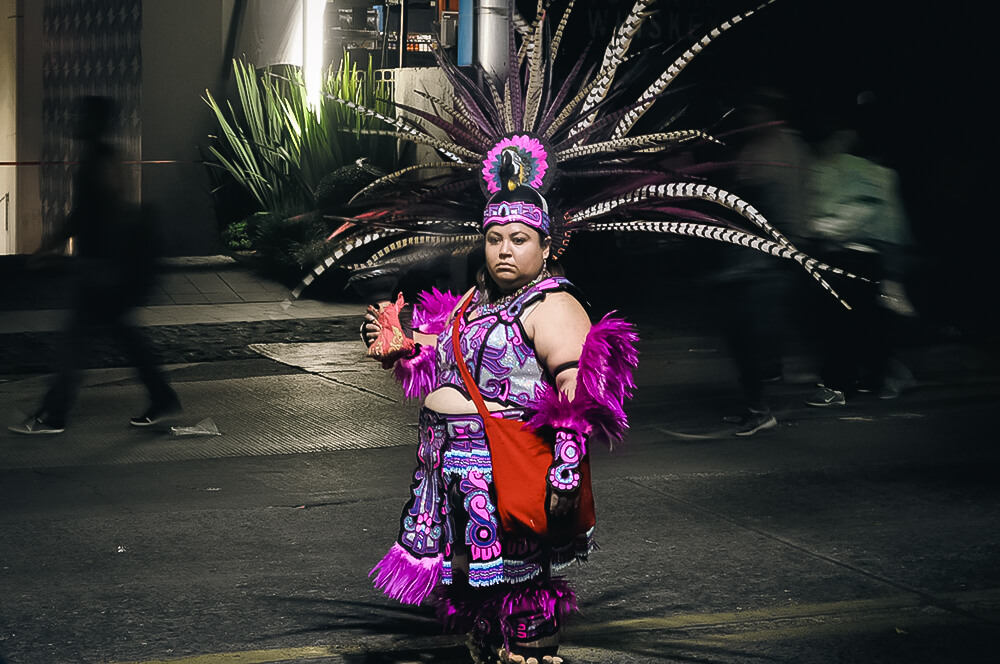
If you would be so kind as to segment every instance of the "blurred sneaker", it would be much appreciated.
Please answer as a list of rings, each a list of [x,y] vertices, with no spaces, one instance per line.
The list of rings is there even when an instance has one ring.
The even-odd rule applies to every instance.
[[[846,401],[843,391],[835,390],[825,387],[820,387],[808,398],[804,401],[807,405],[817,407],[823,407],[839,405],[845,405]]]
[[[900,390],[897,386],[887,383],[878,392],[878,398],[884,400],[889,400],[898,398],[901,394]]]
[[[773,428],[777,426],[777,420],[770,411],[761,412],[750,410],[741,419],[734,435],[741,437],[748,437],[753,435],[760,431]]]
[[[137,427],[148,427],[177,417],[184,412],[179,402],[174,401],[168,404],[157,406],[151,406],[149,410],[141,416],[130,419],[130,425]]]
[[[8,426],[8,430],[14,433],[26,435],[54,435],[63,433],[65,430],[65,426],[58,426],[49,424],[45,422],[37,416],[31,416],[20,424]]]

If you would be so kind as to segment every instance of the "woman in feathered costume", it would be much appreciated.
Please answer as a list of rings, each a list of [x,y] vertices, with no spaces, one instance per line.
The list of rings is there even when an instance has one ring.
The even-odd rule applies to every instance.
[[[706,183],[697,172],[668,169],[668,159],[695,142],[716,141],[702,130],[659,128],[634,135],[637,123],[691,60],[722,33],[757,11],[744,12],[705,35],[661,73],[626,53],[655,0],[639,0],[614,34],[598,68],[584,76],[582,57],[560,84],[554,80],[554,61],[574,0],[569,1],[553,32],[541,1],[533,24],[510,32],[508,75],[481,88],[441,56],[439,61],[454,89],[452,105],[428,95],[438,113],[396,105],[416,120],[383,118],[395,128],[390,134],[435,148],[446,160],[417,165],[379,179],[354,197],[355,214],[331,238],[330,257],[304,279],[298,293],[331,266],[353,268],[356,282],[449,255],[466,254],[485,245],[486,261],[476,287],[460,297],[434,291],[418,296],[409,330],[399,323],[403,297],[371,306],[361,330],[370,352],[402,380],[408,398],[426,397],[420,414],[418,466],[395,546],[373,570],[377,586],[393,598],[415,604],[434,596],[441,619],[451,626],[472,631],[470,645],[478,661],[555,662],[560,622],[576,605],[567,583],[551,574],[592,550],[594,519],[587,450],[596,439],[619,440],[628,426],[623,403],[632,393],[636,334],[624,320],[606,317],[592,326],[570,282],[559,275],[558,262],[575,232],[611,230],[671,233],[727,242],[795,261],[829,291],[821,271],[841,272],[803,255],[745,200]],[[647,73],[651,81],[638,97],[626,96]]]
[[[626,426],[623,403],[633,389],[632,372],[637,362],[634,331],[623,320],[607,317],[593,326],[569,281],[548,271],[551,222],[546,202],[536,190],[520,183],[522,176],[513,160],[505,160],[503,188],[490,198],[483,214],[486,262],[475,287],[459,298],[436,292],[424,293],[414,308],[412,332],[404,331],[397,316],[403,300],[370,308],[363,333],[372,355],[393,368],[410,398],[424,397],[419,426],[419,444],[411,498],[404,509],[397,542],[373,571],[378,588],[399,601],[418,604],[435,594],[439,616],[449,627],[472,631],[470,647],[478,661],[555,662],[561,620],[576,608],[575,598],[567,583],[551,574],[590,553],[593,546],[594,512],[587,447],[599,438],[619,440]]]

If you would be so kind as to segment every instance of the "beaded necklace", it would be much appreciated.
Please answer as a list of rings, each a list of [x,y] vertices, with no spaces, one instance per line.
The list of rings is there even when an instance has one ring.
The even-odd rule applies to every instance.
[[[543,268],[539,275],[519,288],[492,301],[481,303],[477,303],[475,309],[476,316],[491,314],[506,308],[509,304],[543,280],[552,277],[548,270]]]

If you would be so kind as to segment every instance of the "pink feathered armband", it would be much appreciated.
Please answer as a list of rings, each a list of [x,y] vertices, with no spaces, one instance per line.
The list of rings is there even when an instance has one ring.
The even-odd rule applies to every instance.
[[[414,329],[426,334],[437,335],[444,331],[449,321],[450,315],[462,297],[448,292],[442,292],[433,287],[430,291],[424,291],[419,294],[414,309],[412,319]]]
[[[393,368],[394,376],[401,382],[406,399],[419,399],[430,393],[435,388],[435,377],[436,351],[433,346],[420,346],[416,354],[397,359]],[[459,301],[460,296],[434,289],[419,293],[413,312],[412,321],[414,329],[424,334],[438,335],[445,330],[451,313]]]
[[[621,440],[628,427],[628,420],[624,410],[624,401],[632,396],[635,386],[633,373],[638,364],[638,352],[635,347],[638,337],[633,326],[626,321],[608,314],[589,331],[582,349],[577,376],[576,394],[572,401],[553,386],[546,384],[538,391],[532,407],[535,412],[529,421],[531,428],[547,427],[568,429],[585,434],[598,434],[610,444]]]

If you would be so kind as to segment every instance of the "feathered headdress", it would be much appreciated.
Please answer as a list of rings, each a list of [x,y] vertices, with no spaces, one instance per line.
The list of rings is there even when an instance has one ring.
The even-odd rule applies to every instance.
[[[669,159],[698,143],[719,142],[701,129],[673,129],[678,113],[651,131],[637,132],[637,124],[694,58],[726,31],[775,1],[768,0],[709,31],[664,69],[653,68],[650,58],[629,55],[629,49],[656,0],[637,0],[609,41],[599,65],[584,73],[586,58],[581,57],[558,85],[554,74],[556,59],[575,0],[570,0],[556,22],[552,20],[550,1],[539,0],[535,22],[511,21],[507,75],[478,85],[435,48],[436,59],[454,90],[453,104],[423,92],[437,113],[395,104],[415,119],[389,118],[345,99],[336,100],[359,112],[380,118],[393,128],[377,132],[434,148],[443,158],[390,173],[365,187],[351,200],[352,218],[330,237],[330,256],[310,272],[296,290],[296,295],[329,267],[401,270],[445,254],[468,253],[481,246],[480,227],[485,199],[506,186],[529,185],[546,195],[551,219],[552,258],[560,258],[574,234],[587,231],[640,231],[698,237],[739,245],[796,262],[836,297],[822,273],[846,274],[800,252],[748,202],[682,169],[666,167]]]

